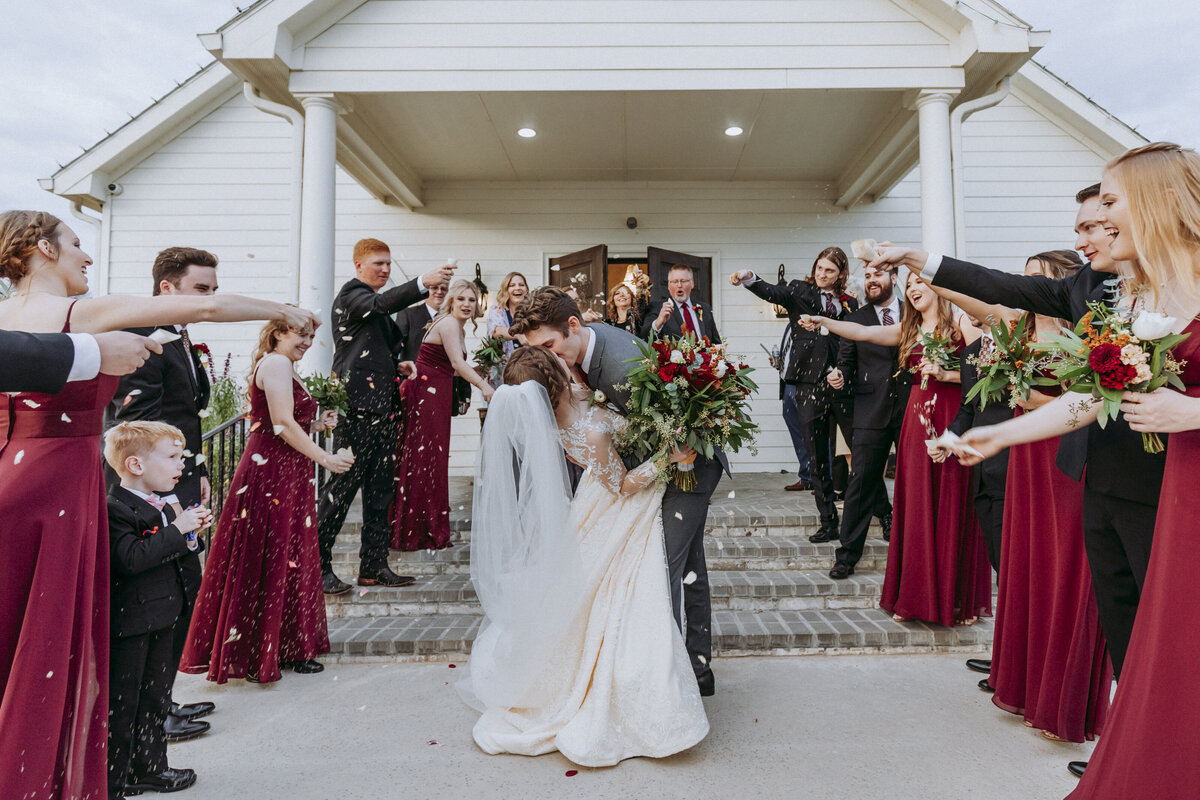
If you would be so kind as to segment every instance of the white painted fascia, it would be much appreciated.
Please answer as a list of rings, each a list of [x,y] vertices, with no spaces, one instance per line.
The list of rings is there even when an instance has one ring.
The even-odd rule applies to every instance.
[[[196,74],[117,130],[47,178],[38,180],[42,188],[96,210],[101,209],[107,196],[107,186],[111,177],[118,177],[139,161],[240,89],[240,81],[221,64],[214,62]]]
[[[1049,119],[1106,161],[1128,150],[1148,143],[1147,139],[1041,65],[1031,61],[1023,66],[1013,79],[1012,90],[1014,96]]]
[[[264,0],[231,20],[215,32],[200,35],[199,40],[214,56],[222,60],[265,60],[277,59],[291,70],[303,69],[303,45],[362,4],[366,0]]]

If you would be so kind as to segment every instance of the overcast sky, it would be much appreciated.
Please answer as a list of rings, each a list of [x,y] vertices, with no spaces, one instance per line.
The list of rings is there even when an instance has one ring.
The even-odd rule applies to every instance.
[[[210,60],[195,34],[213,31],[237,12],[234,0],[25,0],[4,2],[4,29],[0,33],[0,186],[0,208],[41,208],[68,218],[68,203],[39,189],[36,179],[45,177],[149,105]],[[1200,13],[1194,0],[1140,0],[1136,3],[1112,0],[1007,0],[1006,7],[1038,29],[1051,29],[1052,37],[1036,59],[1150,140],[1163,139],[1200,147]],[[86,246],[95,248],[86,225],[75,225]]]

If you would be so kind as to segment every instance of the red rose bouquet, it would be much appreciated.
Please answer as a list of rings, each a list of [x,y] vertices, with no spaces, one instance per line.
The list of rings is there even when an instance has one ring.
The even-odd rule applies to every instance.
[[[1152,392],[1168,384],[1182,391],[1184,387],[1179,375],[1184,365],[1173,358],[1170,351],[1191,334],[1171,334],[1176,319],[1153,312],[1142,312],[1135,316],[1127,312],[1115,310],[1102,303],[1088,303],[1089,310],[1074,328],[1042,344],[1033,344],[1033,349],[1052,352],[1058,360],[1053,372],[1060,381],[1074,381],[1070,391],[1089,394],[1095,402],[1103,403],[1097,422],[1102,426],[1118,415],[1123,391]],[[1145,451],[1152,453],[1164,452],[1164,445],[1157,433],[1143,433]]]
[[[748,375],[753,370],[744,363],[728,360],[723,346],[711,344],[707,337],[698,341],[690,334],[681,338],[663,337],[652,343],[638,342],[644,356],[633,360],[636,365],[629,377],[631,393],[627,425],[617,442],[621,451],[639,461],[654,458],[663,478],[669,477],[671,451],[686,446],[711,459],[717,449],[736,451],[748,446],[755,453],[753,442],[758,429],[747,414],[748,396],[758,388]],[[674,479],[680,489],[691,490],[696,483],[692,461],[677,464]]]

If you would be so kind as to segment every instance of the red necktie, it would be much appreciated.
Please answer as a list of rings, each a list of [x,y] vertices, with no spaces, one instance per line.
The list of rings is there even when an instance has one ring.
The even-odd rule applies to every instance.
[[[684,334],[689,334],[698,335],[696,330],[692,322],[690,308],[686,302],[680,305],[680,308],[683,320],[683,324],[682,326]]]

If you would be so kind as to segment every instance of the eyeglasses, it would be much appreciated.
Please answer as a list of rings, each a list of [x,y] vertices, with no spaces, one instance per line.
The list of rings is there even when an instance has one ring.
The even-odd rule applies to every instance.
[[[688,285],[693,283],[693,279],[689,278],[683,279],[673,279],[668,281],[668,285],[673,286],[681,286]]]

